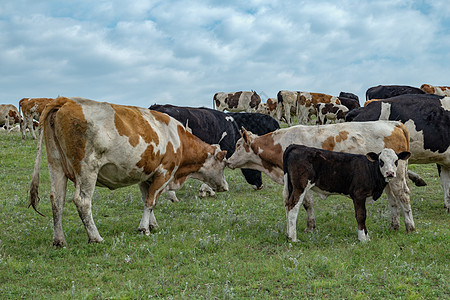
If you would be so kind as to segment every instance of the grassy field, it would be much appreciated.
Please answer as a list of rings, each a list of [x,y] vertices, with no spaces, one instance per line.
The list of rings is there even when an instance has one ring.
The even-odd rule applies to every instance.
[[[412,187],[411,199],[416,228],[413,234],[405,234],[404,223],[398,232],[389,231],[389,211],[385,196],[368,206],[367,224],[371,241],[364,244],[357,241],[357,227],[351,199],[336,196],[317,201],[315,206],[317,229],[314,233],[305,233],[306,219],[304,210],[299,213],[298,232],[299,243],[288,243],[284,232],[286,220],[282,199],[282,188],[264,176],[264,189],[255,192],[244,180],[239,170],[225,170],[231,191],[204,200],[197,196],[201,182],[191,180],[177,193],[180,203],[171,203],[162,195],[154,213],[160,226],[149,236],[140,235],[137,231],[143,208],[137,186],[111,191],[97,187],[93,200],[94,219],[105,242],[101,244],[87,244],[87,235],[71,199],[72,185],[69,190],[63,221],[68,248],[54,249],[52,245],[53,224],[49,194],[50,185],[45,155],[41,165],[40,210],[48,217],[42,217],[27,207],[27,192],[35,158],[36,142],[31,140],[22,141],[18,133],[9,135],[2,133],[0,139],[0,299],[28,298],[119,299],[163,298],[168,299],[194,298],[198,299],[285,298],[374,299],[450,299],[450,216],[443,209],[443,195],[435,165],[409,166],[429,183],[426,187]]]

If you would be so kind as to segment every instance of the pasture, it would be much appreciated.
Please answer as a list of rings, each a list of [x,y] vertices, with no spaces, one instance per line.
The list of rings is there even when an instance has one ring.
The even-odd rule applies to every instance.
[[[230,190],[202,200],[198,195],[199,181],[189,180],[177,194],[181,202],[171,203],[162,195],[154,212],[159,226],[149,237],[136,232],[144,209],[137,186],[111,191],[97,187],[93,199],[94,220],[105,242],[101,244],[87,244],[87,235],[70,196],[74,186],[69,185],[63,222],[68,248],[54,249],[52,245],[53,222],[49,195],[50,185],[45,154],[42,161],[40,192],[41,202],[39,208],[47,217],[42,217],[27,207],[27,191],[33,169],[37,142],[30,139],[22,141],[20,133],[0,134],[0,299],[29,298],[71,298],[78,299],[115,298],[212,299],[274,298],[427,299],[449,299],[450,293],[450,216],[443,208],[443,194],[435,165],[414,165],[409,168],[420,174],[429,185],[425,187],[411,186],[411,198],[416,231],[406,235],[403,222],[398,232],[389,231],[389,210],[385,195],[373,204],[367,206],[367,224],[371,241],[367,243],[359,243],[357,236],[357,225],[351,200],[344,197],[333,196],[325,200],[316,200],[315,208],[317,229],[314,233],[303,233],[306,223],[305,212],[301,209],[298,222],[298,243],[289,243],[285,236],[286,217],[282,201],[282,187],[264,176],[264,189],[255,192],[245,181],[239,170],[225,170]]]

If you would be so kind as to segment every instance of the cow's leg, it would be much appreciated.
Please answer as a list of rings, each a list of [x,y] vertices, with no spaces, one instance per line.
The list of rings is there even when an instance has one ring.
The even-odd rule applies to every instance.
[[[159,196],[164,190],[170,182],[171,176],[170,172],[164,174],[155,174],[152,180],[151,184],[144,182],[139,184],[139,186],[144,204],[144,210],[143,215],[138,228],[138,231],[142,232],[149,236],[151,229],[156,228],[158,225],[156,219],[154,215],[153,210],[156,205],[156,201]]]
[[[366,219],[366,214],[365,199],[358,199],[354,198],[356,199],[352,199],[353,201],[355,212],[355,216],[357,221],[358,227],[358,238],[361,242],[365,242],[369,240],[368,233],[365,223]]]
[[[297,242],[296,235],[296,226],[300,204],[302,206],[305,194],[307,194],[311,187],[309,181],[304,189],[300,186],[300,182],[296,182],[296,185],[292,186],[292,190],[289,194],[288,185],[288,179],[286,173],[284,177],[284,182],[283,197],[286,210],[287,223],[286,232],[288,238],[293,242]]]
[[[314,207],[314,200],[313,193],[309,192],[307,193],[306,193],[304,198],[303,201],[303,205],[307,215],[307,222],[305,230],[305,232],[311,232],[316,228],[316,224],[313,205]]]
[[[25,139],[26,137],[25,131],[26,125],[26,120],[25,115],[22,119],[21,121],[20,119],[20,128],[22,135],[22,139]]]
[[[97,172],[91,170],[90,176],[86,176],[80,177],[76,179],[76,184],[73,199],[73,201],[77,208],[80,217],[84,225],[89,239],[89,243],[99,243],[103,242],[103,238],[101,237],[95,224],[93,219],[92,212],[92,204],[91,200],[94,192],[95,186],[97,179]]]
[[[398,207],[399,204],[403,212],[406,232],[411,232],[415,230],[415,224],[413,218],[412,211],[410,203],[410,190],[408,186],[407,167],[407,162],[399,159],[398,163],[397,174],[396,178],[391,179],[388,185],[385,190],[386,190],[389,202],[391,209],[391,229],[395,230],[399,229],[399,213],[395,211]]]
[[[31,118],[30,120],[29,118],[28,126],[31,133],[33,139],[36,139],[36,136],[35,131],[33,125],[33,118]]]
[[[441,165],[440,175],[440,179],[441,185],[444,191],[444,206],[447,210],[448,213],[450,213],[450,168],[449,168],[445,166]]]
[[[51,187],[50,198],[52,206],[52,210],[54,225],[53,241],[53,245],[57,247],[63,247],[67,245],[64,235],[62,224],[62,218],[65,201],[66,192],[67,184],[67,178],[61,165],[49,164],[49,173],[51,181]]]

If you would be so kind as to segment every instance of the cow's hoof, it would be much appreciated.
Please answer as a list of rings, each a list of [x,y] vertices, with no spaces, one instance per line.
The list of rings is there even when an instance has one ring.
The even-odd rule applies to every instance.
[[[67,244],[65,240],[53,240],[53,246],[56,248],[62,248],[67,247]]]
[[[104,239],[100,237],[100,238],[93,239],[89,239],[88,243],[90,244],[99,243],[103,243]]]
[[[389,230],[394,231],[400,230],[399,229],[399,225],[397,224],[391,224]]]
[[[413,225],[406,225],[406,233],[413,233],[411,232],[415,231],[415,226]]]

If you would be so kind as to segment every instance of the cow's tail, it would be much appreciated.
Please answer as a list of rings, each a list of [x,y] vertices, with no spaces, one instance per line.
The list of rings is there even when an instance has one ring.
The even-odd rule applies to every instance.
[[[20,132],[22,132],[23,133],[24,119],[21,112],[23,103],[26,99],[24,98],[19,101],[19,107],[18,111],[19,113],[19,117],[20,121],[19,122]],[[25,138],[23,134],[22,133],[22,137],[23,139]]]
[[[213,109],[216,109],[216,105],[215,105],[217,93],[215,93],[213,97]]]
[[[44,217],[45,215],[38,211],[37,207],[40,201],[38,193],[39,186],[40,168],[42,153],[43,142],[44,134],[44,127],[50,114],[51,113],[56,111],[70,99],[62,97],[59,97],[53,101],[46,105],[46,106],[40,117],[39,132],[39,137],[37,147],[37,152],[35,162],[34,169],[31,181],[29,193],[29,202],[28,207],[32,206],[35,211]]]
[[[34,169],[31,181],[29,193],[29,202],[28,207],[32,206],[35,211],[40,215],[45,217],[46,216],[37,210],[38,203],[39,205],[40,199],[38,193],[39,188],[40,168],[42,152],[43,140],[44,135],[43,132],[43,128],[40,124],[39,131],[39,137],[37,147],[37,152],[35,162]]]

